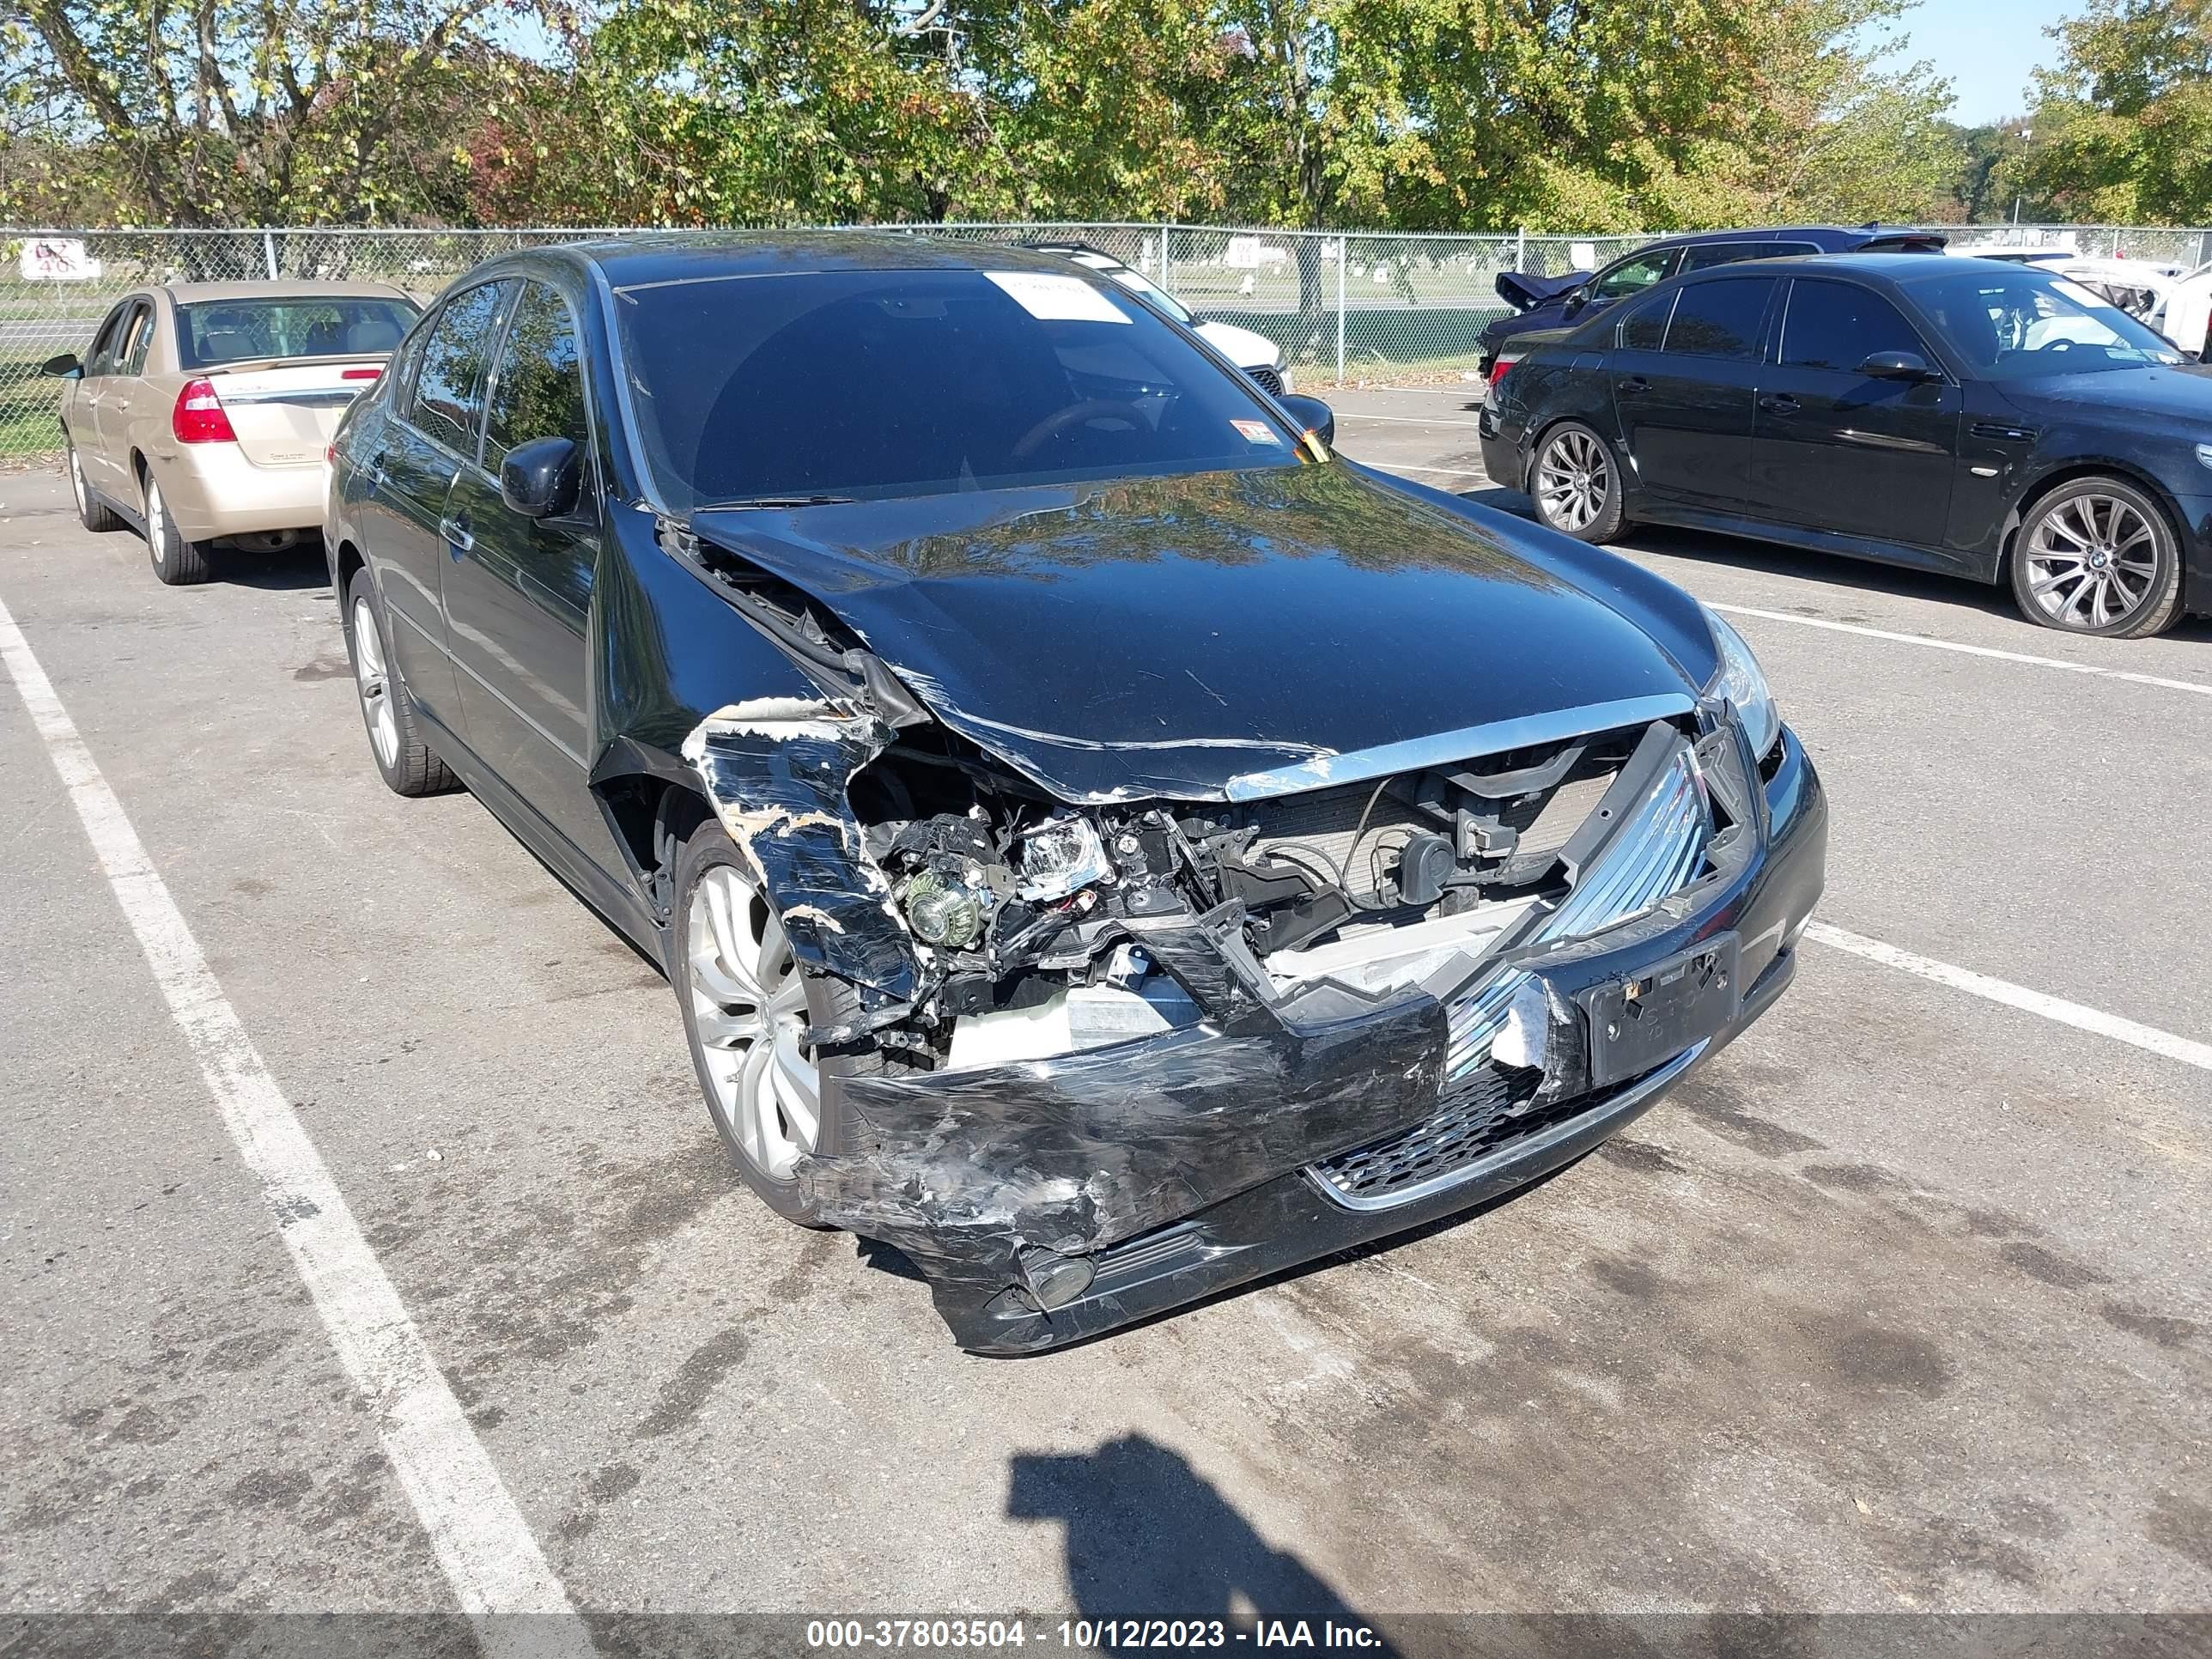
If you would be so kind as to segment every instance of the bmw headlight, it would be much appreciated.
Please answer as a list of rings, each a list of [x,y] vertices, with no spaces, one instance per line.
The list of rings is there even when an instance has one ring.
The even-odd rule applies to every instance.
[[[1754,757],[1763,760],[1778,739],[1781,724],[1778,712],[1764,674],[1749,645],[1731,625],[1708,607],[1701,606],[1720,657],[1719,667],[1704,692],[1707,699],[1724,699],[1734,707],[1745,729]]]

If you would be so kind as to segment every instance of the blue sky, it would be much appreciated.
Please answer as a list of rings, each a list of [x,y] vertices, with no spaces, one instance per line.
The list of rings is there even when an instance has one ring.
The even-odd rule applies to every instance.
[[[1957,101],[1952,118],[1964,125],[1978,125],[2023,112],[2027,106],[2026,90],[2033,70],[2055,63],[2057,44],[2041,33],[2045,27],[2085,9],[2084,0],[1923,0],[1900,22],[1910,44],[1898,58],[1901,64],[1923,59],[1931,62],[1936,73],[1952,81]]]

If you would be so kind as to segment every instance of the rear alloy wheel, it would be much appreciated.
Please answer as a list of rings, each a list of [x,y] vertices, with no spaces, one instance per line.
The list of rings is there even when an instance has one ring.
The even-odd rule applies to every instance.
[[[454,775],[422,740],[419,722],[388,648],[369,575],[365,568],[355,572],[344,596],[345,635],[355,677],[358,700],[374,759],[382,779],[395,793],[411,798],[447,792],[459,786]]]
[[[157,482],[149,469],[142,477],[143,514],[149,554],[156,577],[167,586],[192,585],[206,581],[212,574],[207,544],[188,541],[181,535],[167,509]]]
[[[2161,510],[2138,489],[2115,478],[2082,479],[2058,489],[2037,504],[2018,532],[2011,568],[2016,601],[2027,618],[2046,627],[2089,635],[2135,638],[2157,635],[2174,624],[2181,612],[2181,574],[2177,540]]]
[[[80,459],[72,441],[66,447],[66,467],[80,520],[86,530],[98,533],[111,532],[123,528],[123,520],[102,501],[93,494],[85,478]]]
[[[1539,444],[1529,487],[1540,520],[1547,526],[1589,543],[1604,543],[1620,535],[1625,522],[1620,473],[1602,438],[1590,428],[1571,421],[1552,429]]]

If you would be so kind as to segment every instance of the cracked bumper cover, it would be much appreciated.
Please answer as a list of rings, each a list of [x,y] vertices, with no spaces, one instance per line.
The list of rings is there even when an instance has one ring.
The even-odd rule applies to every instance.
[[[1540,1177],[1600,1143],[1754,1020],[1784,988],[1795,967],[1792,947],[1822,888],[1826,811],[1818,777],[1793,734],[1784,731],[1782,753],[1765,783],[1766,831],[1735,868],[1692,890],[1694,902],[1662,910],[1531,961],[1552,1011],[1554,1064],[1546,1092],[1589,1100],[1589,1109],[1469,1167],[1462,1178],[1406,1204],[1354,1210],[1327,1194],[1306,1166],[1418,1123],[1437,1110],[1445,1072],[1450,1005],[1498,971],[1497,960],[1469,966],[1463,978],[1361,1000],[1322,982],[1267,1004],[1218,982],[1200,994],[1214,1015],[1203,1025],[1109,1048],[966,1073],[848,1080],[848,1139],[803,1165],[826,1221],[899,1247],[929,1279],[939,1310],[962,1346],[978,1352],[1024,1352],[1095,1334],[1247,1280],[1474,1206]],[[1728,932],[1740,940],[1741,1006],[1727,1026],[1626,1086],[1589,1094],[1582,998]],[[1091,1275],[1084,1292],[1046,1313],[1025,1290],[1038,1255],[1081,1259]]]

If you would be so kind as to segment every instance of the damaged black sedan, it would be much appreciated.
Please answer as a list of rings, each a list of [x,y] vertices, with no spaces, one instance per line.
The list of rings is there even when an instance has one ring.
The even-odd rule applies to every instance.
[[[668,969],[707,1105],[744,1180],[783,1216],[886,1240],[912,1258],[963,1346],[1010,1353],[1076,1339],[1507,1192],[1595,1147],[1741,1030],[1781,994],[1821,884],[1826,815],[1816,776],[1740,638],[1684,592],[1613,555],[1336,458],[1322,405],[1273,398],[1137,295],[1047,255],[841,235],[595,244],[502,257],[443,297],[335,443],[326,539],[374,761],[402,794],[465,784],[582,897]]]

